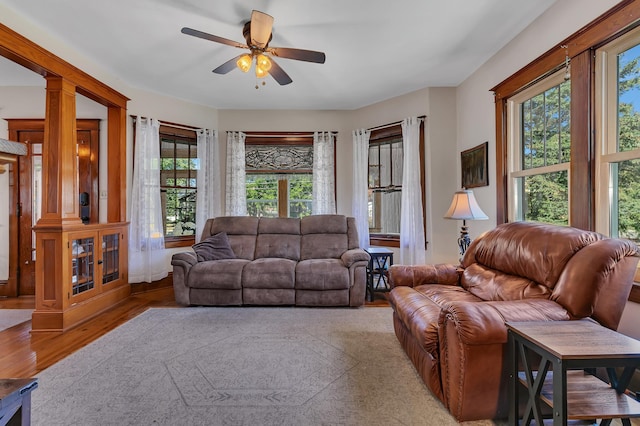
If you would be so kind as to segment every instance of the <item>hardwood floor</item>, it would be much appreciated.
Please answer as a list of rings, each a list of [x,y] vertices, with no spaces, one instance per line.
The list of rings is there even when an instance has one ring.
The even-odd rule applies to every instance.
[[[33,377],[43,370],[95,340],[113,329],[138,315],[151,307],[177,307],[171,287],[165,287],[160,289],[142,293],[134,294],[119,304],[96,317],[64,333],[55,332],[31,333],[31,322],[29,321],[0,332],[0,377],[4,378],[21,377]],[[34,297],[16,298],[0,299],[0,309],[21,308],[34,308]]]
[[[31,320],[0,332],[0,378],[29,377],[35,377],[41,371],[80,349],[110,331],[152,307],[158,307],[177,308],[175,301],[172,287],[164,287],[157,289],[133,294],[119,304],[111,308],[92,319],[64,333],[55,332],[31,333]],[[0,314],[2,309],[33,309],[35,305],[34,297],[0,298]],[[365,306],[388,306],[386,299],[386,294],[376,293],[373,302],[367,302]]]

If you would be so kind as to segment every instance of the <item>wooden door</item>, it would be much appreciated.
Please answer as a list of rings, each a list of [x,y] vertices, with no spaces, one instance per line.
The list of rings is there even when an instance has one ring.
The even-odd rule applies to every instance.
[[[27,143],[29,155],[19,158],[13,176],[17,183],[13,189],[13,200],[15,208],[12,208],[10,222],[10,242],[9,279],[6,286],[0,286],[0,296],[35,295],[35,271],[37,260],[35,254],[35,236],[32,229],[40,217],[39,203],[43,189],[42,184],[42,150],[44,138],[44,120],[17,120],[9,119],[9,139]],[[79,193],[78,200],[80,203],[80,193],[86,192],[88,196],[88,206],[80,210],[82,214],[86,214],[86,223],[98,223],[98,162],[99,140],[99,120],[77,120]]]

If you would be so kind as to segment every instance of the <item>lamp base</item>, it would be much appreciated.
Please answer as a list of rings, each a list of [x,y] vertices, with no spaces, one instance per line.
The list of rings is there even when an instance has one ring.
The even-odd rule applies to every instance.
[[[461,258],[460,259],[461,261],[463,257],[471,242],[468,232],[468,228],[465,221],[463,221],[463,226],[462,224],[460,236],[457,241],[458,241],[458,245]]]

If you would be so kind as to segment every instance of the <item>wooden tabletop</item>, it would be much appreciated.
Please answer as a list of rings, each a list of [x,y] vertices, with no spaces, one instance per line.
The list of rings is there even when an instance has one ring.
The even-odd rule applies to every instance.
[[[640,341],[624,335],[602,326],[591,320],[557,321],[510,322],[506,324],[511,331],[539,346],[552,354],[559,359],[587,359],[610,358],[640,358]]]

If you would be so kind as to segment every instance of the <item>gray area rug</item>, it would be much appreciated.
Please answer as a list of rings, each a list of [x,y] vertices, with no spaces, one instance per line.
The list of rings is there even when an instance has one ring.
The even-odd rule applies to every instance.
[[[32,420],[35,425],[430,425],[454,425],[458,424],[426,388],[402,350],[393,332],[391,308],[386,307],[342,309],[270,308],[158,308],[149,310],[39,374],[39,388],[33,393]],[[468,424],[491,425],[491,420]]]
[[[31,320],[33,309],[0,309],[0,331],[10,328],[18,324]]]

